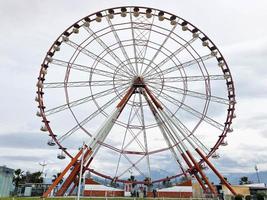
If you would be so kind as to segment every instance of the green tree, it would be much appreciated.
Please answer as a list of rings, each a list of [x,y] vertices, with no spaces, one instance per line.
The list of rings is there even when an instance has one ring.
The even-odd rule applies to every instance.
[[[245,195],[245,200],[251,200],[251,195],[247,195],[246,197]]]
[[[242,176],[244,177],[241,177],[239,182],[241,186],[242,185],[247,184],[251,184],[251,180],[250,182],[247,176]]]
[[[256,195],[257,200],[264,200],[266,196],[266,194],[262,192],[258,192]]]
[[[234,200],[243,200],[243,195],[239,194],[237,194],[234,198]]]
[[[17,192],[19,184],[22,184],[23,182],[23,171],[21,169],[17,169],[14,171],[13,178],[13,183],[15,187],[15,189],[14,193],[17,194]]]
[[[135,176],[131,175],[129,179],[127,180],[131,182],[132,182],[132,187],[134,188],[136,185],[135,181],[136,182]]]
[[[165,179],[162,183],[164,187],[170,187],[171,186],[171,182],[168,176],[167,175],[166,180]]]
[[[40,171],[31,173],[32,172],[27,171],[25,175],[25,183],[43,183],[42,171],[41,173]]]

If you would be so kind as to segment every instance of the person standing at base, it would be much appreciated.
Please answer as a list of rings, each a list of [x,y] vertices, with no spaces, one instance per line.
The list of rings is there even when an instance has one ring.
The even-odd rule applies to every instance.
[[[143,197],[146,198],[147,196],[147,190],[145,185],[143,192]]]
[[[153,191],[153,198],[156,198],[157,196],[157,190],[155,189],[153,189],[152,193]]]

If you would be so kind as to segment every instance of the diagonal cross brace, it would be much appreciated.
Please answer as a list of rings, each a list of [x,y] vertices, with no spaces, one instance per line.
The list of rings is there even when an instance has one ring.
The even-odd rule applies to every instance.
[[[78,160],[81,156],[83,151],[86,150],[84,157],[84,163],[90,163],[92,160],[94,155],[96,154],[100,147],[100,143],[104,141],[123,109],[134,92],[136,88],[132,86],[118,104],[116,108],[99,129],[97,132],[96,136],[91,139],[91,141],[88,146],[86,145],[80,150],[61,173],[60,175],[48,189],[43,195],[44,198],[48,197],[51,194],[52,190],[56,187],[66,174],[69,171],[71,171],[69,176],[67,178],[56,194],[58,196],[63,196],[71,185],[76,183],[75,182],[76,178],[77,177],[79,173],[79,169],[81,168],[81,164]],[[82,174],[86,171],[82,170]],[[71,169],[71,167],[75,167],[72,170]]]

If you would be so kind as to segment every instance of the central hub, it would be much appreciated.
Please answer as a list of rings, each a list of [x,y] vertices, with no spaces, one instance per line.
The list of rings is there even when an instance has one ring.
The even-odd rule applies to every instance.
[[[137,88],[140,87],[144,87],[145,86],[144,79],[142,76],[135,76],[132,81],[132,83],[133,87]]]

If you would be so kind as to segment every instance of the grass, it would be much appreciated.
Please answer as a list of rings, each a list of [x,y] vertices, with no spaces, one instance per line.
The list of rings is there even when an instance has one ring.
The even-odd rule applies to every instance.
[[[33,197],[4,197],[6,198],[0,197],[0,200],[76,200],[76,198],[74,197],[68,197],[62,198],[64,197],[53,198],[49,198]],[[80,200],[95,200],[93,199],[101,200],[105,200],[105,198],[80,198]],[[119,198],[109,198],[109,200],[116,200]]]
[[[53,198],[49,198],[33,197],[8,197],[6,198],[0,197],[0,200],[76,200],[76,198],[74,197],[69,197],[61,198],[63,197]],[[130,198],[125,197],[121,198],[109,197],[105,198],[101,197],[88,197],[86,198],[80,198],[80,200],[107,200],[105,199],[112,200],[134,200],[134,199],[138,200],[142,200],[143,198]],[[162,200],[162,198],[156,198],[154,199],[157,200]],[[155,198],[145,198],[148,200],[151,200]],[[164,198],[164,200],[168,200],[168,198]],[[172,200],[174,200],[173,198]],[[185,200],[184,198],[183,200]]]
[[[2,198],[4,197],[0,197],[0,200],[76,200],[76,198],[74,197],[68,197],[64,198],[60,197],[56,198],[49,198],[33,197],[8,197]],[[95,200],[93,199],[101,200],[105,200],[105,198],[80,198],[80,200]],[[118,198],[107,198],[110,200],[118,200]]]
[[[63,197],[54,198],[50,198],[32,197],[0,197],[0,200],[76,200],[76,198],[74,197],[67,197],[63,198]],[[92,198],[89,197],[85,198],[80,198],[80,200],[107,200],[105,199],[112,200],[142,200],[143,198],[123,197],[119,198],[108,197],[106,198],[90,197]],[[208,199],[196,198],[160,198],[145,198],[145,200],[214,200],[216,199],[212,199],[206,198]]]
[[[6,198],[0,197],[0,200],[75,200],[77,199],[73,197],[61,198],[63,197],[59,198],[48,198],[44,199],[46,198],[34,197],[22,197]],[[144,198],[125,198],[127,197],[123,198],[116,198],[108,197],[107,199],[109,200],[136,200],[134,199],[138,200],[142,200]],[[107,200],[105,199],[107,198],[100,198],[96,197],[98,198],[80,198],[80,200]],[[163,198],[159,198],[155,198],[155,200],[162,200]],[[145,198],[148,200],[152,200],[152,199],[154,200],[154,198]],[[177,200],[173,198],[172,198],[170,199],[169,200]],[[169,199],[167,198],[165,198],[164,199],[164,200],[168,200]]]
[[[33,197],[8,197],[6,198],[0,197],[0,200],[76,200],[76,198],[74,197],[68,197],[62,198],[64,197],[53,198],[49,198]],[[95,200],[93,199],[101,200],[105,200],[105,198],[80,198],[80,200]],[[110,200],[117,200],[120,198],[107,198]],[[130,198],[126,198],[123,200],[127,200],[129,199],[133,200]],[[122,200],[121,198],[120,200]]]

